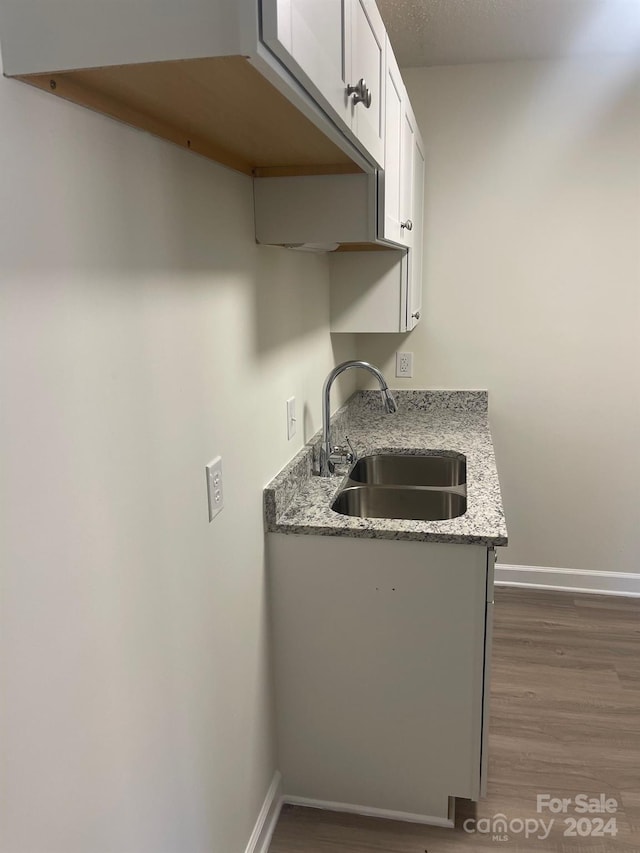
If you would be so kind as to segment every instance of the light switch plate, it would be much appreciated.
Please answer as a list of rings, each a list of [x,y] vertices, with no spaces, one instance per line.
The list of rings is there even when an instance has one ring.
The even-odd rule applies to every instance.
[[[290,441],[296,433],[296,402],[295,397],[291,397],[286,401],[287,409],[287,437]]]

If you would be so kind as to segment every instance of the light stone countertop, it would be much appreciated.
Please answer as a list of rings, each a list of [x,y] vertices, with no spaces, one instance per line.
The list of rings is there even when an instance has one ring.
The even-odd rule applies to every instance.
[[[317,433],[264,490],[266,530],[271,532],[481,544],[492,546],[507,545],[507,532],[488,419],[488,396],[486,391],[393,391],[399,409],[395,415],[385,414],[378,391],[359,391],[332,417],[332,444],[342,443],[346,433],[359,457],[378,452],[399,452],[407,455],[446,451],[465,455],[467,462],[467,510],[463,515],[450,520],[434,521],[350,517],[333,511],[330,506],[345,477],[344,472],[326,479],[314,474],[322,434]]]

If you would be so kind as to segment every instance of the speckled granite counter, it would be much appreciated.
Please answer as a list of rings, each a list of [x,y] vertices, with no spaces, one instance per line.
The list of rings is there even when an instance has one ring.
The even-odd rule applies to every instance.
[[[393,391],[399,410],[394,416],[384,413],[378,391],[359,391],[332,418],[332,443],[343,443],[344,435],[348,436],[359,457],[376,452],[398,452],[411,455],[445,450],[464,454],[467,460],[467,510],[463,515],[450,520],[430,521],[351,517],[334,512],[330,506],[345,477],[344,473],[326,479],[315,475],[321,436],[318,432],[313,438],[266,488],[264,494],[266,529],[271,532],[481,544],[499,546],[507,545],[507,532],[488,419],[488,396],[486,391]]]

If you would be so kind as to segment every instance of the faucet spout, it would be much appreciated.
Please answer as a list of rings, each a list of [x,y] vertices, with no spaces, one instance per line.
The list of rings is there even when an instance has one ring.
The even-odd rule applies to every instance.
[[[351,360],[338,365],[328,374],[323,387],[322,398],[322,442],[320,456],[319,474],[323,477],[328,477],[334,472],[336,460],[330,439],[330,392],[335,379],[346,370],[353,368],[359,368],[367,370],[376,378],[379,384],[384,408],[387,413],[394,414],[397,410],[397,405],[384,377],[378,368],[365,361]]]
[[[392,394],[388,388],[381,390],[382,400],[383,398],[383,403],[388,414],[395,414],[397,411],[397,405],[395,399]]]

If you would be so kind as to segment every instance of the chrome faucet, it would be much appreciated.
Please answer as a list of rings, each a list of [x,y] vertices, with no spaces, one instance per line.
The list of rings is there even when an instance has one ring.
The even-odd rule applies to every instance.
[[[350,450],[343,447],[332,447],[330,440],[330,393],[333,382],[344,371],[351,368],[362,368],[372,373],[379,382],[383,404],[387,413],[394,414],[397,410],[396,402],[382,374],[376,367],[365,361],[352,360],[341,363],[328,374],[323,387],[322,420],[323,427],[319,471],[320,476],[328,477],[334,472],[336,464],[351,462],[355,461],[355,454],[349,442]]]

